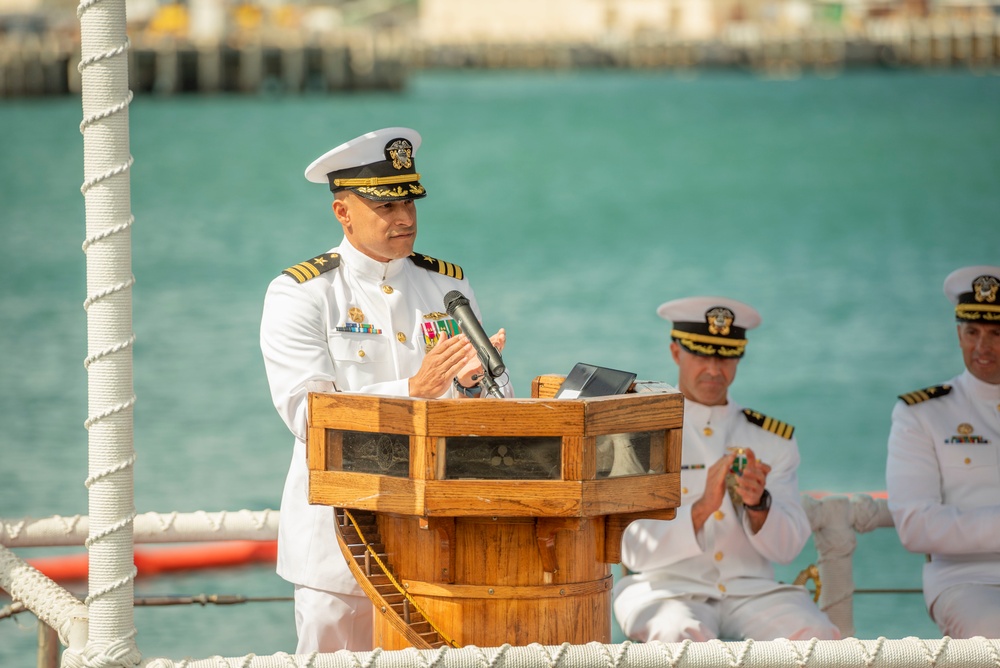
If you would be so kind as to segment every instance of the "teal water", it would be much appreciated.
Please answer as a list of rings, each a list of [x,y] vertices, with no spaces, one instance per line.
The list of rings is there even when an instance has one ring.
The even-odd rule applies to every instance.
[[[643,379],[677,381],[667,350],[667,325],[654,314],[662,301],[694,293],[728,295],[754,304],[763,315],[731,394],[741,403],[794,424],[802,453],[801,488],[836,492],[882,490],[889,415],[896,395],[948,379],[962,369],[949,304],[940,290],[944,276],[957,266],[1000,262],[1000,77],[953,73],[854,72],[838,78],[764,81],[733,73],[682,79],[654,73],[422,74],[401,94],[282,98],[138,98],[131,107],[135,370],[135,498],[138,512],[277,508],[291,441],[270,403],[257,341],[261,301],[268,281],[285,267],[324,251],[340,239],[325,190],[301,177],[307,163],[338,142],[379,126],[411,125],[425,137],[417,161],[430,195],[419,203],[419,251],[462,264],[475,287],[488,329],[508,328],[506,360],[517,395],[528,396],[531,377],[566,372],[579,360],[634,371]],[[79,99],[3,102],[0,116],[0,517],[86,514],[86,348],[84,211]],[[291,604],[278,602],[248,606],[136,609],[139,647],[147,657],[261,654],[295,650]],[[220,593],[283,597],[291,591],[267,566],[137,581],[136,595]],[[891,529],[862,536],[854,570],[859,587],[920,587],[921,556],[904,553]],[[855,600],[858,637],[936,636],[919,595],[862,595]],[[22,614],[20,621],[0,620],[0,665],[34,662],[34,619]],[[788,579],[816,558],[811,546],[779,576]]]

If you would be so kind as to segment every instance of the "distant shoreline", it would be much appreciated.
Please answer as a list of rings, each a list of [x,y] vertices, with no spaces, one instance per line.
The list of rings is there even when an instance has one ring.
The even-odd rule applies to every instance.
[[[130,51],[130,88],[137,93],[173,94],[202,93],[316,93],[362,90],[401,90],[411,72],[425,70],[576,70],[583,69],[677,71],[734,69],[769,78],[791,78],[812,73],[828,77],[854,68],[925,69],[960,69],[1000,75],[1000,22],[910,22],[870,29],[864,36],[827,28],[803,31],[795,34],[769,34],[755,28],[731,33],[728,39],[691,40],[659,36],[599,43],[502,43],[422,44],[383,33],[357,31],[321,40],[305,40],[287,36],[198,44],[185,40],[135,36]],[[78,94],[81,86],[75,64],[80,60],[78,40],[46,33],[0,36],[0,99]]]

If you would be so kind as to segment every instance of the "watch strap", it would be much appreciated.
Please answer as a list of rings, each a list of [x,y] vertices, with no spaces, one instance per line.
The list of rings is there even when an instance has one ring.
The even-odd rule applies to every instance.
[[[755,505],[748,505],[744,504],[744,509],[755,511],[762,511],[769,510],[771,505],[771,493],[765,488],[762,493],[759,502]]]
[[[480,396],[482,392],[482,386],[478,383],[471,387],[464,387],[459,381],[457,377],[453,377],[453,385],[458,392],[466,397],[475,398]]]

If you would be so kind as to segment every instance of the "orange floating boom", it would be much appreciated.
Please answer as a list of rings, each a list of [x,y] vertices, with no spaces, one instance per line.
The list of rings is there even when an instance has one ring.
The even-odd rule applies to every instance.
[[[134,560],[139,578],[171,572],[230,567],[254,563],[276,562],[277,542],[241,540],[197,544],[180,547],[135,550]],[[88,579],[88,553],[30,559],[25,561],[54,581],[59,582]]]

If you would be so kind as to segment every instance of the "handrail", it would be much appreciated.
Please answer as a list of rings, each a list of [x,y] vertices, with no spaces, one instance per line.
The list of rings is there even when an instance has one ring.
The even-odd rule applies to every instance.
[[[876,528],[894,526],[885,498],[873,498],[870,494],[836,495],[821,496],[805,493],[800,497],[810,523],[818,556],[818,567],[822,587],[819,599],[819,606],[839,629],[844,637],[852,636],[855,632],[853,616],[853,594],[855,590],[853,574],[853,556],[857,543],[857,534],[869,532]]]
[[[269,510],[253,511],[244,509],[239,511],[147,513],[136,515],[134,522],[134,543],[193,542],[227,540],[272,540],[277,538],[279,511]],[[65,516],[56,515],[48,518],[0,519],[0,544],[9,548],[83,545],[89,533],[89,517],[85,515]]]

